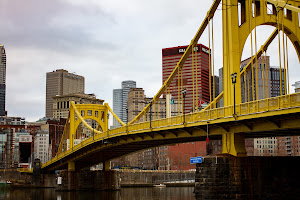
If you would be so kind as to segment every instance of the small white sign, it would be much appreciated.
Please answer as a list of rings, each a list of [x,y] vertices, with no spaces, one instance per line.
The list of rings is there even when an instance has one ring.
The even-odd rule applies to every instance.
[[[62,184],[62,177],[58,177],[57,180],[57,184],[60,185]]]

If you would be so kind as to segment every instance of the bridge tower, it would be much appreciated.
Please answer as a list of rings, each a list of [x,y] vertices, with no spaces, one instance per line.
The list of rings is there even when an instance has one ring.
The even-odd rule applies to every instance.
[[[240,64],[243,50],[248,37],[257,26],[264,25],[268,25],[273,26],[278,29],[278,34],[281,29],[286,34],[294,46],[299,59],[300,51],[299,41],[300,37],[299,20],[299,15],[298,15],[300,3],[296,1],[262,0],[222,0],[222,7],[223,33],[223,91],[224,107],[242,103],[241,96],[241,79],[243,75],[240,72]],[[244,142],[244,138],[243,134],[227,133],[222,135],[223,145],[223,153],[226,153],[237,156],[246,156],[246,152]],[[235,95],[231,77],[236,72]]]

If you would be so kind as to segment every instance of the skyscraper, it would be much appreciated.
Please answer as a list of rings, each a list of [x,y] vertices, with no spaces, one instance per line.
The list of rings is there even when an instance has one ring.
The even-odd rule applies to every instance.
[[[53,97],[54,97],[58,95],[64,95],[76,93],[84,93],[85,82],[85,78],[82,76],[71,73],[67,73],[69,72],[66,70],[60,69],[55,71],[47,73],[46,82],[46,118],[52,118],[53,116]]]
[[[196,107],[197,101],[203,100],[205,102],[210,102],[209,83],[209,49],[205,46],[201,44],[198,44],[197,47],[194,47],[195,56],[197,61],[197,70],[193,68],[192,63],[192,54],[188,57],[182,69],[182,75],[178,76],[175,76],[170,86],[170,93],[174,99],[180,101],[180,96],[178,100],[178,93],[179,91],[181,95],[181,91],[184,87],[186,89],[185,102],[185,112],[187,113],[193,110],[193,96],[194,94],[194,102]],[[187,46],[180,46],[176,47],[162,49],[162,81],[163,83],[167,80],[179,61],[186,50]],[[193,89],[198,92],[198,97],[196,97],[196,92],[193,94]],[[178,91],[178,85],[182,85],[182,87],[180,87]],[[193,80],[195,81],[193,85]],[[194,73],[194,80],[193,78]]]
[[[280,94],[280,71],[279,67],[270,66],[270,56],[262,56],[258,58],[258,62],[253,62],[253,77],[252,74],[252,70],[248,70],[245,76],[241,77],[241,90],[242,102],[253,101],[253,92],[255,99],[261,99],[279,96]],[[284,69],[281,70],[282,76],[282,94],[284,95],[285,92],[284,87]],[[241,70],[248,64],[251,58],[241,61]],[[252,89],[252,79],[254,83],[254,85]],[[255,88],[258,87],[258,89]],[[257,81],[256,79],[257,76]]]
[[[125,123],[127,123],[127,104],[128,94],[130,90],[130,88],[136,88],[136,82],[132,80],[128,80],[126,81],[122,81],[121,85],[122,87],[122,89],[114,89],[113,92],[113,110],[116,115]],[[119,122],[115,119],[113,121],[113,126],[114,128],[120,126]]]
[[[6,86],[6,55],[4,46],[0,45],[0,116],[5,116],[5,104]]]
[[[121,119],[123,118],[122,115],[123,117],[122,108],[122,99],[123,101],[122,94],[123,90],[121,89],[114,89],[113,92],[113,110],[116,115]],[[119,127],[120,125],[120,124],[114,117],[113,119],[113,127],[116,128],[114,127]]]
[[[131,80],[126,80],[128,81],[122,81],[122,110],[123,119],[121,120],[126,123],[127,123],[127,106],[128,94],[130,90],[130,88],[136,88],[136,82]]]

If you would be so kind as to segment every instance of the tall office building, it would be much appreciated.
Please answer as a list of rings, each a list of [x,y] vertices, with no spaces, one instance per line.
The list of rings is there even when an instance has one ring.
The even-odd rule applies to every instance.
[[[126,80],[128,81],[122,81],[121,86],[123,87],[120,89],[114,89],[113,92],[113,110],[116,115],[120,118],[122,122],[127,123],[127,112],[128,112],[127,108],[127,104],[128,94],[130,90],[130,88],[136,88],[136,82],[131,80]],[[113,127],[115,128],[120,126],[120,123],[115,119],[113,119]]]
[[[104,100],[98,99],[97,99],[95,94],[90,94],[76,93],[72,93],[74,94],[70,94],[59,96],[53,97],[53,117],[54,119],[58,119],[62,118],[66,119],[68,118],[69,110],[72,101],[74,101],[76,105],[77,104],[98,104],[103,105]]]
[[[127,111],[128,113],[127,106],[128,94],[130,90],[130,88],[136,88],[136,82],[131,80],[126,80],[128,81],[122,81],[122,113],[123,117],[122,121],[126,123],[127,123]]]
[[[195,68],[194,85],[196,91],[196,87],[198,91],[198,99],[195,95],[194,100],[195,104],[197,104],[197,99],[206,102],[210,102],[209,91],[209,50],[205,45],[199,44],[193,49],[197,55],[197,73]],[[178,100],[178,87],[178,83],[183,85],[182,88],[179,88],[181,95],[181,89],[184,88],[186,89],[185,102],[185,112],[187,113],[193,110],[193,77],[192,54],[187,59],[183,67],[182,74],[182,78],[177,76],[175,76],[170,86],[170,93],[174,100]],[[168,78],[174,69],[184,53],[187,47],[188,46],[179,46],[175,47],[162,49],[162,82],[164,83]],[[197,78],[197,84],[196,81],[196,76]]]
[[[5,116],[5,104],[6,86],[6,55],[4,46],[0,45],[0,116]]]
[[[75,93],[84,93],[85,84],[85,80],[83,76],[75,75],[77,74],[70,73],[66,70],[60,69],[55,71],[47,73],[46,82],[46,118],[52,118],[53,116],[53,97],[60,95],[60,96]]]
[[[280,72],[279,67],[270,66],[270,60],[269,56],[262,56],[258,58],[257,64],[253,62],[253,77],[252,74],[252,69],[248,70],[247,75],[241,78],[241,88],[242,102],[253,101],[253,89],[254,93],[255,99],[261,99],[278,96],[280,95]],[[241,70],[247,65],[251,58],[241,61]],[[284,70],[281,70],[282,76],[282,85],[283,89],[282,93],[284,94]],[[252,87],[252,78],[254,78],[254,90]],[[256,88],[258,85],[258,91]],[[257,81],[256,79],[257,76]]]
[[[113,110],[116,115],[121,119],[123,118],[122,115],[123,117],[122,108],[122,99],[123,101],[122,94],[123,90],[121,89],[114,89],[113,92]],[[114,117],[113,119],[113,127],[115,128],[120,126],[121,125]]]

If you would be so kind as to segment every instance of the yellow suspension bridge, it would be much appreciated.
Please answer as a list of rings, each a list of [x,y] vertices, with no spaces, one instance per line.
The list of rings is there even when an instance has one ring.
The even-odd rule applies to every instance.
[[[171,74],[149,104],[130,122],[125,124],[116,116],[108,105],[89,105],[71,103],[69,115],[56,157],[43,164],[42,168],[46,171],[51,171],[61,169],[77,170],[103,162],[105,169],[109,169],[110,160],[136,151],[162,145],[203,140],[208,136],[212,139],[222,139],[222,153],[237,156],[247,156],[244,138],[263,137],[294,135],[300,135],[300,93],[289,94],[289,76],[287,46],[288,37],[300,58],[300,45],[299,13],[300,2],[283,0],[222,0],[215,0],[195,36]],[[197,78],[193,78],[194,90],[193,107],[197,108],[195,112],[152,121],[143,121],[143,116],[149,115],[149,111],[162,95],[170,93],[171,84],[175,77],[182,78],[182,71],[186,60],[192,53],[194,69],[197,73],[197,61],[194,49],[205,30],[208,30],[209,38],[209,82],[213,84],[214,66],[213,17],[220,3],[222,7],[223,37],[223,92],[215,98],[215,89],[210,90],[211,101],[208,106],[200,111],[197,107],[198,98]],[[269,84],[267,71],[264,67],[263,80],[264,99],[259,98],[259,88],[257,66],[257,59],[266,53],[268,47],[277,36],[279,46],[280,96],[270,97],[266,91]],[[256,28],[261,25],[269,25],[275,27],[274,31],[259,50],[256,44]],[[240,66],[242,54],[246,41],[251,35],[251,48],[252,56],[250,61],[241,71]],[[108,115],[109,111],[123,126],[108,130]],[[183,101],[181,90],[185,87],[182,80],[178,82],[178,101]],[[89,120],[97,121],[97,126],[90,125]],[[223,98],[224,106],[220,107],[218,102]],[[242,90],[241,83],[242,78],[245,82],[245,86]],[[81,131],[82,127],[89,129],[88,133]],[[254,48],[252,44],[252,37],[255,41]],[[242,101],[242,93],[246,95]]]

